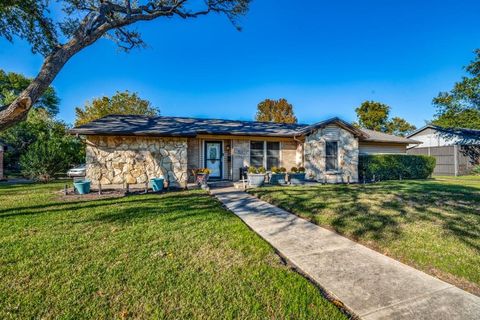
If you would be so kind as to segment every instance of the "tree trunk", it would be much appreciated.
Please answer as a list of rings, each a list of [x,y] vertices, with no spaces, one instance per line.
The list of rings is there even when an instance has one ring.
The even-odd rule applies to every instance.
[[[74,55],[97,40],[105,32],[97,32],[81,39],[75,37],[46,57],[39,73],[26,89],[22,91],[18,97],[8,106],[0,107],[0,131],[5,129],[24,119],[32,106],[43,94],[69,59]]]

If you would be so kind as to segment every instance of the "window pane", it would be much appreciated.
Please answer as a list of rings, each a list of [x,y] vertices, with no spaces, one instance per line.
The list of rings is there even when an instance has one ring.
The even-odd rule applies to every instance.
[[[269,170],[273,167],[279,167],[280,165],[280,143],[278,142],[267,142],[267,170]]]
[[[251,141],[250,150],[250,165],[254,167],[259,167],[264,166],[264,142],[262,141]]]
[[[329,141],[330,142],[326,142],[326,169],[327,171],[332,170],[337,170],[338,168],[338,143]]]

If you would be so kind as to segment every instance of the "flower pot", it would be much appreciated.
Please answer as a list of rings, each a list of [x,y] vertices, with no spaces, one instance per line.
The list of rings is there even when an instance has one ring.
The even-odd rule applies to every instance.
[[[265,178],[265,174],[253,174],[249,173],[248,176],[248,185],[252,187],[259,187],[263,185],[264,183]]]
[[[209,178],[209,174],[203,173],[197,173],[196,176],[196,182],[198,185],[202,185],[202,186],[207,184]]]
[[[284,173],[272,173],[270,179],[270,183],[274,185],[278,185],[287,183],[285,178],[286,174]]]
[[[158,192],[158,191],[162,191],[164,187],[164,179],[162,178],[152,178],[150,181],[151,186],[153,190],[153,191]]]
[[[80,195],[81,194],[88,194],[90,191],[91,182],[88,180],[79,180],[74,182],[74,187]]]
[[[293,185],[301,185],[305,183],[305,178],[306,174],[304,173],[291,173],[289,174],[290,182]]]

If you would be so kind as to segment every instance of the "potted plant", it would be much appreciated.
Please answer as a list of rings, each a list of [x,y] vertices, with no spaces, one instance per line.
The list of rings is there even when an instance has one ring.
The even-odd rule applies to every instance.
[[[289,174],[290,183],[294,185],[299,185],[304,184],[305,180],[305,168],[303,167],[298,167],[300,168],[294,167],[292,167]]]
[[[194,170],[195,174],[195,180],[198,185],[203,186],[207,185],[208,180],[211,173],[211,170],[207,168],[202,168]]]
[[[249,167],[247,176],[248,178],[248,185],[252,187],[258,187],[262,186],[265,180],[266,171],[264,167],[257,167],[259,168],[253,167]]]
[[[153,178],[149,180],[153,191],[155,192],[159,192],[163,190],[164,186],[164,178]]]
[[[276,167],[272,167],[271,170],[272,173],[270,177],[270,183],[276,185],[285,184],[286,182],[286,169],[282,167],[278,168]]]
[[[84,194],[88,194],[90,191],[91,182],[88,180],[77,180],[75,181],[74,182],[74,187],[77,191],[78,193],[82,195]]]

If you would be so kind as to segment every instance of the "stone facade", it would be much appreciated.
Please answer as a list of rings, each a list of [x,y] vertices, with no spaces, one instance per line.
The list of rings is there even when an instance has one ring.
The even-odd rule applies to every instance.
[[[181,138],[129,137],[123,136],[89,136],[87,142],[86,154],[87,178],[91,180],[93,184],[111,185],[110,184],[122,185],[126,183],[133,184],[144,184],[152,178],[163,177],[171,186],[180,187],[184,187],[187,180],[187,138]]]
[[[304,146],[304,159],[307,177],[319,181],[325,181],[331,183],[337,183],[358,182],[358,139],[351,133],[333,124],[322,129],[317,130],[306,136]],[[334,172],[326,172],[326,150],[325,141],[338,141],[338,170]]]

